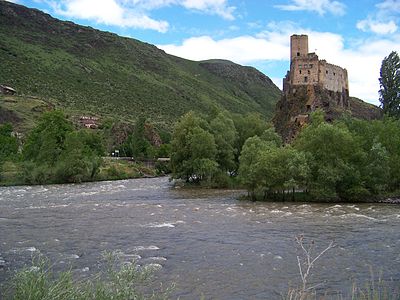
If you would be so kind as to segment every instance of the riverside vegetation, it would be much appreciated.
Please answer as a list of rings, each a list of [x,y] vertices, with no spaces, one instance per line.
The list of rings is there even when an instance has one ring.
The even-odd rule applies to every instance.
[[[174,287],[173,285],[165,287],[162,284],[158,285],[153,276],[158,267],[150,265],[142,266],[137,265],[135,261],[127,262],[123,262],[117,252],[104,252],[100,271],[86,278],[74,279],[74,274],[71,270],[62,272],[55,275],[53,269],[51,262],[43,256],[38,256],[33,258],[32,266],[26,267],[15,273],[13,277],[5,287],[5,291],[4,295],[5,299],[24,300],[52,300],[56,299],[63,300],[107,300],[116,299],[120,300],[131,299],[150,299],[154,300],[169,299],[169,296]]]
[[[106,126],[103,130],[96,131],[88,129],[76,129],[60,110],[43,113],[36,126],[28,134],[22,142],[13,135],[12,126],[8,124],[0,125],[0,185],[27,184],[76,183],[87,181],[123,179],[159,175],[164,171],[161,164],[157,169],[147,167],[140,163],[120,160],[104,159],[106,152],[106,144],[111,133]],[[159,155],[163,156],[167,155],[168,146],[162,146],[155,149],[145,137],[144,129],[145,121],[141,120],[133,131],[129,133],[126,141],[120,145],[122,156],[134,156],[138,159],[154,158]]]
[[[171,157],[170,166],[164,165],[154,169],[146,168],[142,165],[118,160],[104,159],[107,130],[75,129],[60,111],[45,112],[37,125],[27,136],[21,146],[18,139],[12,135],[12,127],[8,124],[0,126],[0,171],[2,184],[29,184],[60,183],[129,178],[167,173],[171,168],[172,178],[181,179],[187,183],[207,187],[217,187],[246,188],[252,200],[291,200],[354,201],[377,198],[397,193],[400,181],[400,121],[391,117],[373,121],[363,121],[346,116],[332,123],[325,122],[321,111],[312,114],[310,124],[303,129],[292,145],[284,145],[272,127],[257,114],[233,115],[227,112],[215,111],[213,115],[203,116],[190,111],[176,123],[171,141],[155,148],[145,136],[143,126],[146,122],[142,119],[119,147],[121,154],[141,158]]]
[[[191,183],[209,186],[225,187],[239,185],[247,189],[252,200],[287,200],[291,199],[333,201],[343,200],[352,201],[369,199],[396,192],[400,182],[400,121],[389,117],[373,121],[363,121],[344,116],[341,120],[330,123],[324,121],[323,112],[319,111],[312,114],[310,124],[304,128],[292,145],[283,145],[280,138],[269,125],[256,116],[251,116],[231,119],[226,113],[220,113],[213,118],[205,119],[191,112],[183,116],[176,125],[171,144],[172,148],[171,162],[172,176]]]

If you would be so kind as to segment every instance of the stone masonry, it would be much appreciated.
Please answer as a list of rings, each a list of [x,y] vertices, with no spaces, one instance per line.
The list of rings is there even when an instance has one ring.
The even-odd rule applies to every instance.
[[[345,111],[350,109],[350,103],[348,77],[347,70],[319,59],[316,53],[309,53],[308,46],[308,35],[292,35],[290,41],[290,69],[283,80],[283,95],[281,99],[277,104],[276,114],[274,119],[274,123],[277,130],[283,137],[289,143],[297,134],[300,128],[308,122],[309,113],[317,109],[321,109],[325,111],[327,121],[332,120]]]

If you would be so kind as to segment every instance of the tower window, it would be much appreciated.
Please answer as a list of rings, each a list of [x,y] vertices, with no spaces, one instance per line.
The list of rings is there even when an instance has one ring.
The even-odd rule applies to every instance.
[[[302,74],[302,72],[303,71],[299,70],[299,74]]]
[[[326,70],[326,74],[328,74],[328,70]]]
[[[307,83],[308,81],[308,77],[306,75],[304,78],[304,82]]]
[[[297,56],[300,56],[300,52],[297,52]]]
[[[310,74],[310,70],[307,70],[308,74]]]

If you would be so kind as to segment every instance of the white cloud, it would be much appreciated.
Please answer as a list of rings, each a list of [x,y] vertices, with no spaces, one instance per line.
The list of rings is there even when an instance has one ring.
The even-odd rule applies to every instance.
[[[201,36],[187,39],[180,45],[168,44],[170,45],[158,45],[158,47],[171,54],[193,60],[203,60],[216,58],[232,60],[238,63],[245,64],[257,61],[270,59],[275,60],[283,60],[287,58],[287,54],[288,52],[285,46],[278,43],[274,43],[265,39],[251,36],[240,36],[235,38],[216,40],[208,36]]]
[[[100,0],[61,0],[63,1],[48,0],[56,13],[67,17],[92,20],[98,23],[124,27],[130,27],[144,29],[150,29],[165,33],[169,27],[168,22],[163,20],[155,20],[149,16],[150,11],[168,6],[180,6],[186,9],[201,12],[207,14],[219,16],[227,20],[233,20],[235,7],[229,6],[227,0]]]
[[[279,5],[274,6],[282,10],[291,11],[304,11],[302,10],[316,12],[321,15],[323,15],[328,12],[336,15],[344,15],[345,13],[346,6],[342,3],[338,1],[324,0],[292,0],[291,4]]]
[[[225,19],[230,20],[234,20],[233,11],[234,13],[235,7],[227,5],[227,1],[225,0],[183,0],[177,2],[181,2],[181,5],[188,9],[192,9],[206,12],[206,13],[219,15]]]
[[[233,14],[235,7],[228,5],[228,0],[123,0],[127,3],[131,3],[137,8],[147,10],[151,10],[173,5],[181,6],[187,9],[201,12],[212,15],[217,15],[225,19],[230,20],[235,19]]]
[[[400,13],[400,1],[396,0],[386,0],[382,2],[377,4],[376,7],[382,11],[383,11],[390,14],[392,13],[396,14]]]
[[[344,38],[338,34],[327,32],[319,32],[298,28],[294,30],[295,24],[289,23],[285,25],[271,23],[267,31],[261,32],[255,36],[239,36],[234,38],[217,40],[207,36],[189,38],[179,45],[157,45],[162,49],[171,54],[194,60],[203,60],[217,58],[232,60],[237,63],[255,65],[264,61],[287,61],[289,69],[289,36],[295,32],[309,35],[309,52],[316,51],[320,59],[325,59],[330,63],[335,64],[347,69],[349,74],[350,94],[372,103],[379,104],[378,99],[379,84],[378,80],[381,63],[384,57],[392,51],[400,51],[400,35],[393,35],[388,38],[360,40],[356,41],[354,46],[346,47]],[[275,84],[282,81],[274,78]]]
[[[369,31],[373,32],[377,34],[392,34],[396,32],[398,28],[395,22],[392,20],[388,22],[379,22],[375,20],[369,18],[359,21],[356,26],[356,27],[361,30],[365,32]]]
[[[83,19],[93,20],[98,23],[109,25],[147,29],[152,29],[161,32],[166,32],[169,25],[166,21],[161,21],[155,20],[143,13],[133,11],[122,6],[115,0],[104,0],[100,1],[94,0],[66,0],[61,3],[52,2],[52,6],[56,13],[69,17]]]
[[[398,21],[398,16],[400,13],[400,0],[386,0],[375,5],[376,11],[365,19],[358,21],[356,25],[357,28],[365,32],[372,32],[376,34],[391,34],[395,33],[398,29],[397,23]]]

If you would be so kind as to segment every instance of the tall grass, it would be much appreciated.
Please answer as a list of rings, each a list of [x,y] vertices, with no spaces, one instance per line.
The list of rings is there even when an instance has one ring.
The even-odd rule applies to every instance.
[[[146,299],[168,299],[174,285],[166,287],[154,281],[154,273],[156,268],[150,265],[141,267],[137,265],[134,261],[126,263],[121,260],[117,253],[104,253],[103,258],[104,264],[101,271],[92,275],[87,278],[74,278],[74,272],[71,270],[65,271],[55,274],[49,260],[41,256],[34,258],[32,265],[16,272],[6,287],[5,299],[22,300],[119,300],[133,299],[137,300]]]

